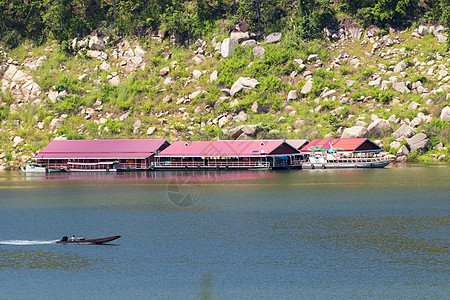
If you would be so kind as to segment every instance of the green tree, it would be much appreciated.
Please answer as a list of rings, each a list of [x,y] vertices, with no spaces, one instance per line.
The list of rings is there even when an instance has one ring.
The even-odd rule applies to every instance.
[[[293,16],[293,24],[295,28],[294,33],[303,39],[312,39],[317,38],[321,36],[321,31],[327,24],[335,21],[335,13],[333,9],[332,9],[328,0],[297,0],[296,2],[298,9]]]
[[[447,41],[447,50],[450,50],[450,0],[441,0],[440,5],[440,7],[442,11],[442,22],[447,28],[447,32],[448,36]]]

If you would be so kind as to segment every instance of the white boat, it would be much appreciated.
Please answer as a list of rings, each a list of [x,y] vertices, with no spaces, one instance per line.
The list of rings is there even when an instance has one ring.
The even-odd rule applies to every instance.
[[[25,173],[45,173],[62,172],[66,170],[64,168],[56,169],[50,168],[43,165],[39,163],[37,163],[33,161],[28,161],[26,165],[19,168]]]
[[[340,168],[383,168],[394,161],[383,156],[372,156],[348,154],[336,153],[323,152],[317,153],[318,152],[309,154],[307,161],[303,162],[302,167],[304,169],[313,169]]]
[[[42,166],[41,164],[31,163],[27,163],[26,166],[24,166],[20,167],[23,172],[28,173],[46,173],[48,172],[46,167]]]

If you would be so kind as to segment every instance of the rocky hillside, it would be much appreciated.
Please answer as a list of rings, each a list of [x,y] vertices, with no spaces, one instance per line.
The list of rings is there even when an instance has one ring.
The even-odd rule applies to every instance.
[[[370,137],[399,160],[449,161],[450,131],[450,56],[445,47],[447,37],[442,26],[421,25],[413,30],[387,32],[371,25],[365,32],[359,27],[343,27],[336,31],[324,30],[330,42],[297,43],[294,36],[273,33],[261,40],[251,33],[236,30],[230,34],[223,32],[214,33],[212,40],[195,40],[182,47],[171,37],[153,35],[139,41],[98,36],[95,32],[81,40],[74,39],[69,46],[53,42],[37,47],[31,44],[21,46],[9,52],[1,51],[0,66],[0,168],[15,168],[27,160],[53,139],[155,138],[166,137],[170,140],[250,139],[259,138],[276,139],[283,138],[296,139],[324,137]]]

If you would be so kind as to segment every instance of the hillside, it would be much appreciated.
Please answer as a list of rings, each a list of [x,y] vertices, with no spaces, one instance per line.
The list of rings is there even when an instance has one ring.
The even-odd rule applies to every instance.
[[[26,43],[12,50],[2,49],[0,63],[0,78],[2,89],[0,96],[0,168],[13,168],[26,161],[53,139],[157,138],[166,137],[170,140],[251,139],[255,138],[274,139],[284,138],[295,139],[323,137],[369,137],[400,160],[449,161],[450,129],[450,56],[446,49],[447,36],[443,27],[423,25],[405,30],[381,30],[375,25],[364,30],[353,24],[334,31],[324,30],[329,39],[303,42],[290,33],[273,33],[263,38],[237,27],[230,35],[226,29],[212,32],[206,38],[179,43],[175,35],[166,36],[160,32],[138,39],[107,36],[94,32],[83,38],[71,40],[70,44],[52,41],[37,45]]]

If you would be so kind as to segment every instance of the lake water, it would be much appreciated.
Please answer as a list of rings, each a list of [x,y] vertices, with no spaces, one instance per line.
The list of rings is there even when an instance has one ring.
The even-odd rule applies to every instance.
[[[450,168],[446,166],[414,166],[367,170],[312,170],[277,172],[165,172],[143,173],[26,175],[16,172],[0,172],[0,299],[42,299],[57,298],[88,299],[100,298],[165,299],[336,299],[413,298],[450,299],[449,270]],[[111,245],[61,245],[53,242],[63,236],[74,234],[88,238],[123,235]]]

